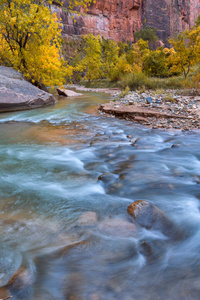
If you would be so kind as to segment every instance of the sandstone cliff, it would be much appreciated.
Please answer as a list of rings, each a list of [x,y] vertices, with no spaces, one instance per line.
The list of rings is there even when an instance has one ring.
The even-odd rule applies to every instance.
[[[79,16],[75,14],[73,21],[67,10],[68,2],[64,0],[64,5],[62,9],[58,6],[56,9],[59,16],[62,20],[63,26],[63,35],[77,36],[84,35],[88,33],[91,33],[95,35],[99,34],[105,37],[118,41],[134,41],[134,32],[147,25],[158,29],[158,37],[166,43],[167,39],[172,36],[178,31],[181,31],[193,25],[195,20],[200,12],[200,0],[97,0],[97,2],[92,4],[85,14],[81,8]]]

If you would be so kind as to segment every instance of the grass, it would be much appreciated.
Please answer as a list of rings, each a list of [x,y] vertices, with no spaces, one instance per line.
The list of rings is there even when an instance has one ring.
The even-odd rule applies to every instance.
[[[147,76],[143,73],[137,73],[135,74],[129,74],[125,76],[124,77],[119,83],[119,85],[123,88],[127,86],[132,90],[141,89],[143,90],[146,89],[156,90],[161,89],[176,89],[183,88],[182,83],[184,78],[180,77],[161,78],[149,77]]]
[[[112,82],[111,80],[107,79],[100,79],[89,82],[90,81],[80,80],[79,84],[89,88],[120,88],[124,90],[128,87],[132,90],[140,90],[144,92],[147,89],[155,90],[176,89],[183,89],[183,77],[179,76],[180,77],[161,78],[149,77],[147,76],[143,73],[137,73],[135,74],[128,74],[123,77],[120,81],[116,82]]]
[[[83,85],[88,88],[115,88],[119,87],[118,83],[116,82],[112,82],[111,80],[107,79],[97,79],[99,80],[90,81],[90,82],[85,80],[81,80],[78,84]]]

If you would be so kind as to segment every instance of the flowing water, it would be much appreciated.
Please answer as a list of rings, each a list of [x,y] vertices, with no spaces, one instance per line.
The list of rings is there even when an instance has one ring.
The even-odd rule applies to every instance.
[[[163,132],[135,125],[128,121],[99,116],[97,112],[97,104],[107,101],[111,96],[92,93],[74,99],[60,98],[55,106],[37,110],[0,114],[0,231],[0,298],[4,297],[8,291],[6,286],[11,277],[17,272],[18,276],[9,285],[9,291],[15,300],[51,300],[55,299],[62,300],[111,300],[154,300],[161,299],[180,300],[200,298],[200,213],[199,209],[200,189],[200,133]],[[172,242],[159,231],[147,230],[136,225],[126,211],[129,204],[140,199],[149,201],[160,208],[184,233],[184,238]],[[144,252],[141,246],[144,242],[151,246],[150,256]]]

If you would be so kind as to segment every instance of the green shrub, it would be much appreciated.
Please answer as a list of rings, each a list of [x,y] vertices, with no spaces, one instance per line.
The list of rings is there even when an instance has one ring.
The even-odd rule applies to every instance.
[[[127,87],[122,91],[121,92],[118,97],[121,98],[122,98],[129,94],[130,90],[129,86],[125,86]]]
[[[129,87],[131,90],[138,89],[138,88],[143,86],[148,78],[144,73],[141,72],[137,72],[139,73],[129,74],[126,75],[122,78],[121,82],[121,86],[124,87],[129,86]]]
[[[160,77],[168,77],[169,75],[169,69],[167,65],[167,62],[165,52],[161,49],[159,49],[155,51],[151,51],[146,54],[143,61],[143,69],[145,73],[149,76]]]
[[[141,72],[142,73],[129,74],[125,75],[122,79],[118,84],[120,87],[124,88],[128,85],[131,90],[141,89],[139,90],[144,90],[144,88],[153,90],[164,89],[175,89],[182,88],[182,81],[183,83],[182,77],[181,77],[159,78],[146,76],[145,74]]]

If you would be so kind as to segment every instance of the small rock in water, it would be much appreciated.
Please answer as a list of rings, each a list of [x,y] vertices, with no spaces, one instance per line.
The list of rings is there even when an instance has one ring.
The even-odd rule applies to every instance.
[[[145,227],[147,229],[159,230],[160,231],[165,235],[171,238],[172,238],[176,239],[181,237],[181,233],[180,232],[172,221],[157,207],[146,201],[140,200],[134,202],[130,205],[128,206],[127,211],[141,227]]]
[[[1,248],[0,253],[0,287],[2,287],[6,285],[10,279],[15,273],[17,271],[21,264],[22,259],[21,254],[5,248]]]
[[[110,219],[111,218],[107,218],[105,219],[99,223],[98,227],[101,232],[102,233],[106,235],[119,236],[125,237],[136,236],[138,231],[136,225],[128,221],[124,220],[120,218],[116,218]]]
[[[35,280],[35,266],[31,260],[29,261],[27,261],[26,264],[22,265],[13,276],[9,281],[8,285],[9,287],[10,288],[14,290],[19,290],[26,289],[31,287]]]
[[[100,180],[105,183],[111,183],[115,181],[118,177],[116,174],[110,173],[105,173],[101,174],[98,178],[98,180]],[[111,156],[110,154],[109,156]]]
[[[95,212],[91,212],[89,211],[84,213],[83,213],[78,220],[78,224],[81,225],[92,225],[96,223],[97,221],[97,214]]]
[[[166,251],[166,242],[162,240],[156,239],[157,240],[143,241],[141,242],[139,246],[139,249],[142,254],[146,257],[149,263],[153,263],[155,260],[162,259],[162,258]]]
[[[200,184],[200,176],[198,175],[194,175],[193,178],[194,181],[198,184]]]
[[[0,298],[1,300],[5,299],[9,299],[12,298],[10,293],[8,289],[8,288],[3,287],[1,288],[0,289]]]

